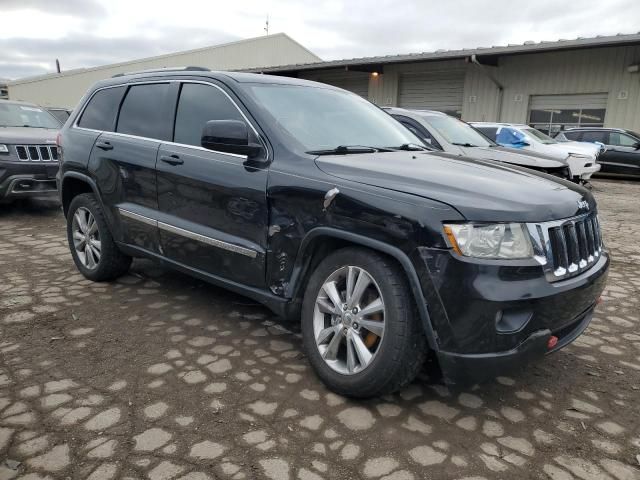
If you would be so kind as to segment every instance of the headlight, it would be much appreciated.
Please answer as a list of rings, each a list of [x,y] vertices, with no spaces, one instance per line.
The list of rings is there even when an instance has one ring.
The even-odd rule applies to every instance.
[[[8,149],[7,145],[3,144],[0,144],[0,153],[9,153],[9,149]]]
[[[517,223],[489,224],[448,224],[444,225],[445,232],[454,249],[461,255],[478,258],[495,259],[521,259],[533,257],[533,249],[529,234],[525,224]]]

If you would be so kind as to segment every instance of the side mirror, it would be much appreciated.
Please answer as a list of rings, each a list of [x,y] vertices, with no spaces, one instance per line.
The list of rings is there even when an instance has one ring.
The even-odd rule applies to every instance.
[[[640,142],[638,142],[634,145],[634,149],[636,150],[640,150]]]
[[[245,122],[237,120],[210,120],[204,126],[201,137],[201,146],[207,149],[227,153],[242,155],[246,155],[250,160],[257,157],[263,152],[263,147],[253,133],[248,127]]]

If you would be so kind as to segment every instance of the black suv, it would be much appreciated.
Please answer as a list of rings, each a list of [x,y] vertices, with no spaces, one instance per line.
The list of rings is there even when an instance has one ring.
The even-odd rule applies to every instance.
[[[634,132],[629,130],[610,128],[580,127],[582,128],[575,128],[559,133],[556,139],[560,141],[563,140],[605,144],[606,149],[598,158],[598,162],[602,165],[599,173],[640,176],[640,134]]]
[[[55,180],[58,168],[56,136],[61,125],[51,114],[34,104],[23,102],[0,100],[0,202],[5,203],[21,198],[36,196],[49,196],[56,198],[57,193]]]
[[[84,276],[95,281],[111,280],[127,272],[132,257],[143,256],[258,300],[281,316],[300,319],[307,356],[318,375],[331,389],[350,396],[365,397],[391,392],[412,381],[431,352],[449,383],[478,381],[568,345],[587,327],[606,280],[609,258],[602,242],[594,197],[582,187],[531,170],[423,150],[416,137],[387,113],[354,94],[324,84],[267,75],[184,70],[131,74],[99,82],[89,91],[62,130],[59,186],[73,259]]]

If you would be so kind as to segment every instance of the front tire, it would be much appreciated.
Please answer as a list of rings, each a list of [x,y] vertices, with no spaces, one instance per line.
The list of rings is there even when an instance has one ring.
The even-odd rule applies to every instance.
[[[74,197],[67,212],[67,232],[68,242],[75,265],[86,278],[96,282],[114,280],[127,272],[132,261],[131,257],[124,254],[119,250],[110,232],[101,206],[93,194],[82,194]]]
[[[322,381],[332,390],[342,395],[361,398],[372,397],[394,392],[411,382],[423,366],[427,351],[426,340],[417,316],[415,305],[404,273],[392,259],[370,250],[350,247],[332,253],[320,263],[309,279],[305,293],[302,310],[302,331],[305,349],[312,366]]]

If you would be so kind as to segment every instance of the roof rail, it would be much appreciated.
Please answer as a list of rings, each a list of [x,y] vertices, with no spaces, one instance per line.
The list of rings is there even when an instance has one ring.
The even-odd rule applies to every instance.
[[[210,69],[205,67],[195,66],[188,66],[184,67],[165,67],[153,69],[142,70],[129,72],[119,73],[112,76],[112,78],[120,77],[128,75],[140,74],[153,73],[165,72],[170,71],[210,71]]]

